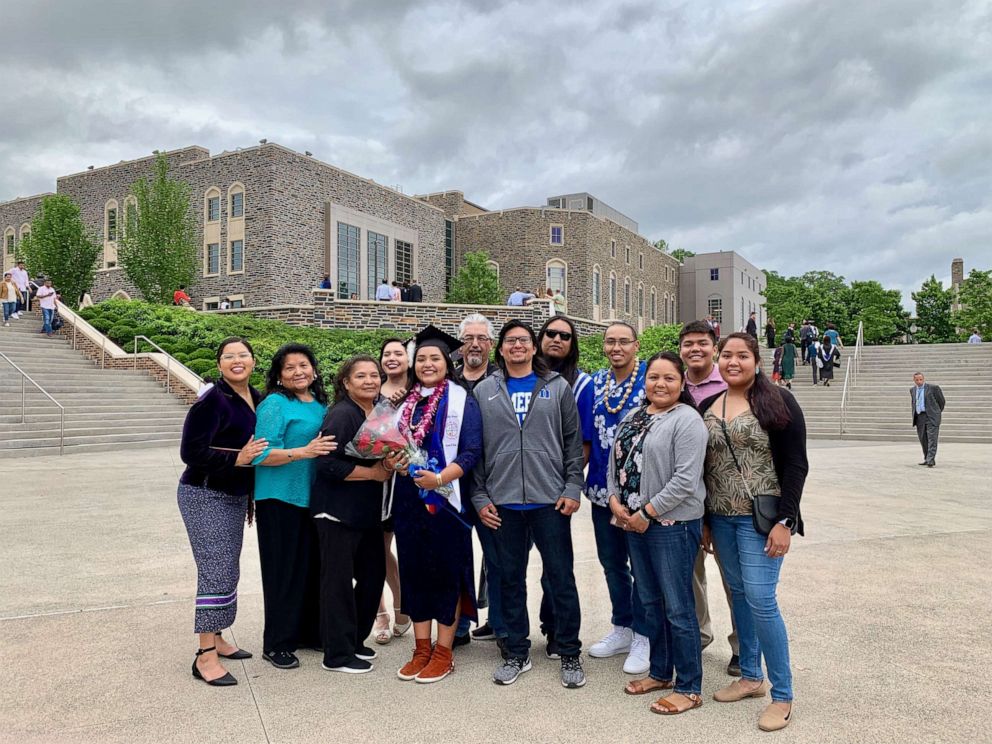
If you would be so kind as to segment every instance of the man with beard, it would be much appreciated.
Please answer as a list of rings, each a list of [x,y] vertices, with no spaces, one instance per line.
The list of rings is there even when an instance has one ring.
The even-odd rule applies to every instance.
[[[471,392],[478,383],[499,368],[490,361],[495,332],[491,321],[483,315],[474,312],[463,319],[459,327],[459,338],[462,343],[461,352],[462,364],[455,370],[454,377]]]

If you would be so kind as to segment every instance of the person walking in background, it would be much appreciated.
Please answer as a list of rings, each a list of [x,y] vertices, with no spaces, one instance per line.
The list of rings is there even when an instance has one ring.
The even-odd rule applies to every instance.
[[[570,384],[551,370],[537,353],[537,337],[530,325],[513,319],[500,330],[497,346],[499,370],[481,382],[474,390],[483,418],[483,456],[476,470],[472,500],[485,529],[494,531],[500,569],[503,619],[507,629],[506,658],[493,674],[495,684],[512,685],[521,674],[531,669],[526,579],[530,545],[536,543],[551,590],[555,616],[554,634],[561,658],[560,679],[562,686],[572,689],[584,686],[586,681],[580,658],[581,644],[579,637],[581,614],[573,567],[574,558],[571,533],[571,515],[580,508],[582,484],[582,445],[578,413]]]
[[[263,658],[278,669],[291,669],[300,666],[295,653],[299,647],[320,648],[319,609],[319,557],[316,531],[309,509],[315,459],[334,451],[336,446],[334,437],[319,434],[327,406],[327,397],[315,356],[307,345],[289,343],[276,351],[267,374],[265,396],[257,410],[256,437],[267,441],[267,446],[255,459],[255,504],[264,607]]]
[[[684,325],[679,335],[679,354],[686,367],[685,386],[696,406],[705,399],[726,390],[727,385],[715,363],[716,335],[707,322],[693,321]],[[693,588],[697,620],[700,631],[701,644],[703,649],[712,643],[714,636],[708,607],[707,580],[705,566],[706,551],[700,551],[696,558],[693,573]],[[731,611],[732,633],[727,637],[732,654],[726,670],[729,676],[740,676],[739,644],[736,628],[733,624],[731,593],[720,568],[721,580],[727,604]],[[715,558],[719,568],[720,560],[718,554]]]
[[[829,336],[832,345],[836,348],[843,348],[842,340],[839,333],[836,328],[835,324],[831,323],[827,323],[824,333],[825,336]]]
[[[808,470],[805,423],[802,411],[791,393],[771,384],[760,365],[759,345],[749,334],[735,333],[722,340],[718,347],[720,372],[728,384],[728,390],[705,400],[700,406],[708,433],[705,467],[707,525],[703,529],[703,547],[708,551],[716,550],[733,596],[733,612],[740,638],[742,677],[713,694],[714,700],[727,703],[767,695],[761,667],[762,656],[770,679],[772,703],[759,716],[758,727],[766,732],[782,729],[791,722],[793,693],[787,630],[775,594],[784,557],[789,551],[793,532],[803,535],[800,501]],[[766,501],[777,496],[775,514],[755,513],[755,498]]]
[[[380,301],[391,302],[393,298],[392,288],[390,286],[387,279],[383,278],[376,289],[375,296],[376,301]]]
[[[787,334],[781,350],[781,374],[783,382],[788,389],[791,389],[791,382],[795,375],[796,349],[791,336]]]
[[[783,354],[783,347],[778,347],[774,349],[773,358],[773,363],[771,379],[775,385],[782,384],[782,374],[781,361]]]
[[[910,391],[913,414],[913,423],[916,428],[925,459],[918,465],[931,467],[935,467],[935,460],[942,414],[945,407],[945,399],[940,387],[926,383],[923,373],[918,372],[913,375],[914,384]]]
[[[26,311],[30,309],[30,285],[31,287],[30,277],[25,267],[25,261],[18,261],[15,268],[11,269],[11,277],[14,283],[20,292],[20,298],[17,302],[15,310],[11,317],[15,319],[19,319],[22,312]]]
[[[765,335],[767,343],[767,347],[770,349],[776,349],[776,330],[774,318],[769,317],[765,327]]]
[[[9,326],[9,319],[16,316],[16,312],[22,297],[20,290],[14,282],[10,271],[4,274],[2,283],[0,283],[0,301],[3,307],[3,324],[5,327]]]
[[[416,278],[413,278],[409,290],[409,301],[412,302],[419,303],[423,301],[423,291]]]
[[[790,321],[783,337],[783,340],[787,339],[791,339],[794,345],[796,338],[795,323]]]
[[[819,371],[822,364],[818,358],[821,346],[820,342],[814,337],[808,347],[807,352],[809,357],[812,375],[812,381],[814,386],[818,385],[819,377]]]
[[[968,342],[970,344],[981,344],[983,340],[977,328],[975,328],[970,336],[969,335]]]
[[[380,599],[386,571],[381,523],[388,512],[384,483],[394,474],[384,461],[360,459],[347,454],[343,444],[341,448],[317,459],[310,510],[317,531],[320,559],[320,622],[323,653],[322,668],[327,671],[354,674],[371,672],[378,653],[364,644],[371,631]],[[320,430],[344,444],[352,441],[379,398],[381,371],[375,358],[360,354],[342,364],[335,379],[335,402],[323,420]]]
[[[673,352],[660,352],[647,361],[644,404],[629,412],[618,427],[609,470],[610,507],[617,523],[625,530],[650,637],[651,660],[649,677],[626,684],[625,692],[634,695],[671,690],[675,693],[658,699],[650,708],[656,713],[672,716],[702,706],[702,647],[694,603],[693,572],[700,545],[706,490],[702,479],[708,433],[685,386],[683,361]]]
[[[814,367],[818,369],[821,380],[825,387],[829,387],[830,383],[834,377],[835,361],[840,358],[840,351],[834,346],[830,335],[824,334],[822,341],[817,350],[815,363]]]
[[[812,356],[810,352],[810,347],[815,343],[815,333],[808,319],[804,319],[799,332],[800,342],[801,346],[802,364],[805,365],[811,361]],[[816,384],[816,377],[814,372],[814,384]]]
[[[625,322],[613,322],[604,333],[603,351],[611,366],[596,373],[593,379],[594,392],[593,419],[596,432],[591,445],[586,482],[586,495],[590,499],[597,555],[603,569],[610,599],[612,631],[588,649],[591,657],[606,658],[620,654],[628,654],[622,669],[627,673],[642,674],[650,668],[650,643],[647,637],[644,613],[629,565],[629,549],[624,531],[611,523],[607,477],[616,428],[629,411],[640,406],[644,396],[644,376],[647,366],[636,357],[640,347],[635,329]]]
[[[224,668],[219,659],[248,659],[251,654],[226,641],[221,632],[232,626],[237,613],[237,591],[240,575],[240,559],[246,515],[251,521],[251,496],[254,480],[251,462],[267,447],[267,441],[255,439],[256,408],[261,396],[248,382],[256,364],[253,349],[246,339],[231,336],[220,343],[216,353],[220,379],[204,388],[186,415],[180,446],[180,458],[186,465],[178,485],[177,500],[197,568],[197,587],[194,631],[199,637],[199,646],[192,667],[192,676],[212,686],[233,686],[238,680]]]
[[[188,305],[190,304],[191,300],[190,296],[185,292],[185,285],[180,285],[178,289],[174,291],[173,298],[173,305],[177,306]]]
[[[751,311],[745,327],[745,332],[749,335],[756,339],[757,339],[757,328],[756,313]]]
[[[39,302],[43,318],[43,328],[41,333],[45,333],[48,337],[52,337],[54,330],[52,324],[53,319],[55,315],[57,306],[57,291],[53,288],[51,279],[47,277],[35,295]]]

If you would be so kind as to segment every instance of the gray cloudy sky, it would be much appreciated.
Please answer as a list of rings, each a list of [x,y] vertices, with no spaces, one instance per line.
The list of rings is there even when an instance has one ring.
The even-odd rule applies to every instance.
[[[53,189],[56,176],[193,143],[220,152],[267,138],[413,194],[453,188],[489,208],[542,204],[549,194],[587,190],[639,221],[643,235],[698,252],[734,248],[761,267],[791,274],[822,268],[856,279],[876,278],[907,293],[931,273],[947,279],[951,257],[963,256],[967,267],[992,267],[992,7],[987,0],[869,0],[552,2],[346,0],[273,3],[268,0],[147,0],[0,0],[4,42],[0,49],[0,200]]]

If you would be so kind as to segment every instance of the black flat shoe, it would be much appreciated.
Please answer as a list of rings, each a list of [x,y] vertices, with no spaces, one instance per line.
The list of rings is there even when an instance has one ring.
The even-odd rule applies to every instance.
[[[233,675],[228,672],[222,677],[212,680],[208,680],[203,677],[196,664],[195,658],[192,667],[192,676],[202,681],[211,686],[234,686],[238,684],[237,680]],[[200,649],[195,653],[196,657],[208,652],[215,650],[215,646],[205,649]]]
[[[218,651],[218,656],[221,658],[235,660],[243,660],[253,658],[253,653],[238,648],[233,654],[223,654]],[[214,635],[221,637],[221,633],[219,632]]]
[[[298,668],[300,665],[298,658],[293,653],[284,651],[273,651],[271,652],[263,652],[263,658],[277,668],[282,669],[289,669]]]

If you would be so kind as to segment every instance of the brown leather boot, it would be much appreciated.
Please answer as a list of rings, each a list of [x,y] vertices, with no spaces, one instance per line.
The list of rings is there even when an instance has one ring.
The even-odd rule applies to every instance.
[[[437,644],[434,648],[429,664],[416,676],[415,681],[418,683],[431,683],[439,681],[452,672],[454,667],[452,653],[452,649]]]
[[[415,639],[415,647],[412,659],[397,672],[397,676],[401,680],[407,681],[415,679],[420,672],[431,662],[432,650],[431,639]]]

